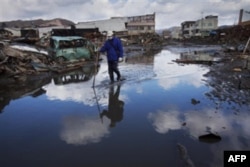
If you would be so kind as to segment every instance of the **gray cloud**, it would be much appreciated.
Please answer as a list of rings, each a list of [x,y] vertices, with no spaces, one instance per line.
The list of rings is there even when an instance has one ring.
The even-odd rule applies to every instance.
[[[156,11],[156,29],[174,26],[180,26],[181,22],[189,20],[197,20],[206,15],[219,15],[219,25],[229,24],[230,25],[237,23],[240,8],[246,9],[250,9],[250,5],[249,0],[206,0],[202,1],[198,0],[170,0],[166,1],[162,0],[140,0],[136,1],[128,0],[94,0],[90,1],[82,0],[46,0],[42,1],[36,0],[10,0],[1,0],[0,21],[5,21],[21,19],[26,20],[42,18],[41,19],[63,18],[68,19],[76,23],[85,21],[107,19],[114,16],[128,16],[150,14]]]

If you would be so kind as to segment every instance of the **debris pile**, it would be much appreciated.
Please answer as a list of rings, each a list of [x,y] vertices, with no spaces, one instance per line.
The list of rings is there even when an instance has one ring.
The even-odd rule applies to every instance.
[[[211,91],[206,93],[205,95],[214,102],[219,105],[221,101],[226,101],[230,104],[231,103],[235,103],[239,105],[239,106],[243,104],[249,104],[248,98],[250,94],[250,90],[249,92],[250,86],[250,78],[249,69],[248,65],[249,57],[248,55],[240,55],[236,53],[229,53],[224,56],[223,60],[224,60],[222,63],[214,64],[211,66],[210,70],[207,74],[203,75],[210,79],[206,81],[209,83],[207,84],[212,87]],[[236,110],[235,107],[234,110]],[[236,106],[231,106],[234,107]]]
[[[236,25],[234,26],[222,27],[215,30],[214,31],[215,33],[208,36],[200,37],[201,36],[196,36],[189,38],[182,39],[182,42],[185,44],[207,44],[205,45],[212,44],[217,44],[222,45],[225,47],[225,51],[230,51],[241,52],[245,46],[250,36],[250,25]],[[248,53],[250,50],[250,45],[248,48]]]
[[[157,53],[162,49],[164,45],[164,41],[162,37],[159,35],[155,33],[142,33],[144,34],[140,34],[129,36],[121,37],[124,47],[125,55],[126,53],[126,58],[128,59],[132,56],[138,56],[140,55],[149,56],[153,55]]]
[[[42,52],[35,52],[19,50],[9,46],[6,46],[0,49],[0,75],[3,75],[9,77],[13,76],[16,77],[19,75],[22,75],[37,74],[41,72],[48,72],[50,71],[59,73],[64,72],[65,72],[79,68],[85,64],[86,64],[85,60],[81,60],[65,62],[61,64],[59,64],[49,56],[45,54]]]
[[[21,51],[17,49],[13,48],[9,46],[4,46],[0,51],[1,54],[0,59],[0,75],[4,74],[8,76],[20,74],[31,74],[36,72],[31,63],[33,60],[33,62],[37,62],[49,64],[52,63],[48,56],[47,56],[43,54],[32,52]]]
[[[236,26],[220,29],[218,31],[217,36],[217,40],[218,40],[225,43],[231,44],[235,44],[235,45],[239,44],[246,43],[246,42],[250,36],[250,25],[244,25],[246,26],[238,25]]]
[[[142,33],[140,34],[134,35],[123,37],[122,38],[124,42],[125,40],[124,44],[127,45],[140,45],[146,48],[148,48],[148,46],[157,46],[161,46],[163,42],[163,38],[158,35],[159,34],[153,33]],[[152,48],[154,47],[150,47]]]

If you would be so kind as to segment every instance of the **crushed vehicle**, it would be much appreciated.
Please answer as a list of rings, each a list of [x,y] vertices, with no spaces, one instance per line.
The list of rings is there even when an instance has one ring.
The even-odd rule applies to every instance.
[[[49,56],[50,56],[59,63],[62,63],[66,61],[72,61],[81,59],[88,60],[92,60],[94,57],[97,50],[97,47],[90,41],[83,37],[79,36],[52,36],[50,39],[50,45],[48,49],[48,52]]]

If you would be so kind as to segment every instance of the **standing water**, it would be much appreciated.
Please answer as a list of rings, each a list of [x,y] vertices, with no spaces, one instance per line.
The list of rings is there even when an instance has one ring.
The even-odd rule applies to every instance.
[[[78,167],[115,166],[120,167],[145,166],[152,167],[185,166],[208,167],[223,166],[223,151],[228,150],[250,150],[249,136],[250,138],[249,124],[250,119],[247,106],[212,100],[206,95],[211,89],[207,83],[207,78],[203,76],[210,70],[207,65],[190,64],[186,65],[176,63],[172,61],[179,59],[182,52],[195,50],[214,49],[218,48],[199,48],[171,48],[165,49],[153,56],[139,56],[127,57],[126,61],[120,64],[120,71],[127,80],[109,86],[107,67],[105,59],[101,64],[96,75],[87,75],[83,69],[81,73],[55,77],[30,84],[29,87],[37,85],[32,91],[20,91],[26,88],[12,88],[16,91],[1,90],[0,139],[0,166],[7,167]],[[235,109],[241,109],[240,113],[235,114]]]

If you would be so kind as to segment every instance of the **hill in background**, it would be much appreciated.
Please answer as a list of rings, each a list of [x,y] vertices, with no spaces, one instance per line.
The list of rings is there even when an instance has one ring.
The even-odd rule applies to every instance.
[[[46,20],[41,19],[31,20],[16,20],[12,21],[0,22],[0,28],[17,28],[34,27],[41,27],[58,26],[68,26],[75,25],[75,23],[71,21],[65,19],[57,18],[56,19]]]

